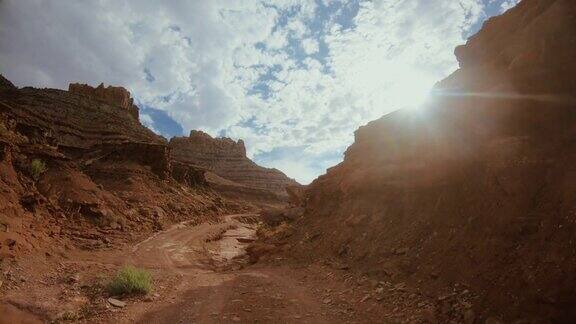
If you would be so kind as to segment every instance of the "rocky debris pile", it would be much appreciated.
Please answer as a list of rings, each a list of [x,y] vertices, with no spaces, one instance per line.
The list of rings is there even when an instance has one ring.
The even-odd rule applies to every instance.
[[[531,322],[569,322],[576,318],[576,247],[573,235],[575,229],[573,201],[576,197],[576,132],[576,64],[572,58],[576,55],[576,2],[569,0],[525,0],[502,16],[489,20],[481,31],[456,52],[461,68],[437,85],[434,98],[424,111],[397,111],[360,128],[355,134],[355,143],[346,150],[344,161],[313,182],[306,191],[305,215],[294,224],[294,233],[286,240],[295,247],[288,252],[299,260],[332,259],[377,278],[419,287],[431,293],[459,284],[475,296],[472,308],[465,304],[460,312],[477,322],[495,316],[510,321],[519,319]]]
[[[68,88],[69,93],[81,95],[93,99],[99,100],[111,105],[118,106],[129,112],[131,116],[138,120],[139,116],[139,108],[134,104],[129,91],[122,87],[115,87],[111,86],[105,87],[103,83],[95,88],[86,84],[70,83]]]
[[[287,199],[288,195],[285,188],[290,185],[299,185],[296,181],[289,178],[279,170],[261,167],[246,157],[246,150],[242,140],[235,141],[228,138],[213,138],[209,135],[201,131],[196,131],[192,130],[189,137],[175,137],[171,139],[169,145],[175,160],[180,162],[198,166],[204,168],[229,181],[229,185],[235,183],[250,188],[259,189]]]
[[[299,207],[304,206],[306,201],[306,186],[300,185],[291,185],[286,187],[286,191],[287,191],[289,197],[289,201],[291,205]]]

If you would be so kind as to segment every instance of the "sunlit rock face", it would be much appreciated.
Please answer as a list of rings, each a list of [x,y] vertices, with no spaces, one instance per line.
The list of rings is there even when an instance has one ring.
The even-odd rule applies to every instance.
[[[307,191],[306,213],[293,240],[306,248],[293,250],[294,255],[309,258],[336,258],[373,276],[387,280],[417,283],[432,293],[463,284],[475,294],[474,309],[479,318],[497,315],[507,320],[564,321],[576,317],[576,243],[575,239],[576,157],[576,2],[569,0],[525,0],[504,15],[489,20],[481,31],[456,51],[461,68],[436,86],[434,97],[425,109],[396,111],[355,131],[355,143],[346,150],[344,161],[313,182]]]
[[[573,76],[576,72],[573,55],[576,50],[576,20],[573,1],[561,0],[533,0],[520,2],[517,7],[502,16],[491,18],[485,24],[482,32],[473,37],[464,45],[457,48],[455,52],[462,68],[441,83],[442,88],[459,88],[477,91],[483,90],[500,91],[514,91],[520,93],[553,93],[574,94],[576,90],[576,80]]]
[[[226,179],[240,184],[255,188],[268,190],[283,197],[287,197],[286,186],[291,185],[297,185],[297,183],[278,170],[266,168],[259,166],[246,157],[246,150],[242,140],[235,141],[228,138],[213,138],[204,132],[192,130],[189,137],[176,137],[171,139],[169,144],[172,149],[173,157],[178,161],[195,165],[205,168]]]
[[[70,83],[68,91],[71,93],[81,95],[93,99],[102,101],[108,104],[118,106],[128,111],[137,121],[139,116],[139,109],[134,104],[129,91],[122,87],[116,87],[110,86],[106,87],[102,84],[95,88],[86,84]]]

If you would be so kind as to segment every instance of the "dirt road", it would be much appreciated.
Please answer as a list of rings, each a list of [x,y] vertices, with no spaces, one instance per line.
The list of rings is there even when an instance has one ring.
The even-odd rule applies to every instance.
[[[425,315],[422,299],[411,292],[355,276],[345,270],[334,269],[325,265],[287,266],[285,260],[275,260],[261,264],[249,265],[245,249],[255,236],[257,215],[244,214],[224,216],[217,222],[196,225],[184,222],[158,233],[135,245],[121,250],[72,252],[62,260],[23,263],[19,269],[23,279],[15,280],[15,286],[3,299],[5,303],[0,303],[0,310],[10,315],[10,323],[17,323],[16,319],[22,319],[21,323],[48,322],[63,319],[82,322],[97,323],[319,323],[421,322]],[[123,298],[127,305],[121,309],[110,305],[97,282],[104,282],[125,263],[148,269],[154,277],[154,291],[146,297]]]
[[[164,272],[171,272],[181,278],[171,290],[164,302],[137,305],[128,310],[127,322],[136,321],[142,323],[193,323],[266,322],[335,323],[339,320],[326,314],[322,303],[311,291],[292,278],[280,268],[254,268],[242,269],[247,261],[244,248],[254,239],[256,215],[229,215],[224,217],[221,223],[213,224],[206,223],[191,228],[182,223],[135,246],[129,258],[131,263],[141,267],[160,269]]]

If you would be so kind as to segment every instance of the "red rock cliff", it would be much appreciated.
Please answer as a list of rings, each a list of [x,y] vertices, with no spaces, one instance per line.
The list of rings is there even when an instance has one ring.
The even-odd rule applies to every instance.
[[[118,106],[127,111],[136,119],[138,120],[139,116],[139,109],[134,104],[129,91],[122,87],[116,87],[110,86],[106,87],[102,84],[95,88],[86,84],[70,83],[68,91],[71,93],[102,101],[110,105]]]
[[[465,286],[474,296],[470,301],[478,320],[494,315],[509,320],[523,319],[534,322],[566,322],[576,318],[576,224],[574,220],[576,191],[576,2],[569,0],[525,0],[504,15],[489,20],[481,31],[455,52],[462,67],[437,85],[435,99],[423,111],[397,111],[360,128],[355,134],[355,142],[346,152],[344,161],[313,182],[307,192],[307,207],[293,240],[307,248],[293,250],[294,255],[309,258],[336,258],[380,279],[417,283],[432,294]],[[434,311],[437,319],[463,321],[464,315],[450,303],[458,301],[443,297]]]
[[[221,177],[234,182],[251,187],[266,190],[287,198],[286,186],[291,185],[298,185],[297,182],[289,178],[284,174],[278,170],[261,167],[246,157],[246,150],[242,140],[237,141],[227,138],[213,138],[204,132],[192,130],[189,137],[175,137],[170,140],[170,145],[175,160],[200,166],[209,169]]]

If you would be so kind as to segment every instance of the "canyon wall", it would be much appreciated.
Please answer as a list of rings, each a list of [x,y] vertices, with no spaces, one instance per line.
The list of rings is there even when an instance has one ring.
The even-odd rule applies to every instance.
[[[92,87],[84,85],[71,85],[69,91],[51,89],[17,88],[0,76],[0,260],[17,257],[44,250],[49,254],[57,253],[77,247],[83,249],[99,249],[137,240],[175,222],[189,220],[193,223],[211,220],[224,213],[239,212],[255,207],[248,202],[244,204],[227,199],[207,182],[205,169],[173,161],[167,141],[140,124],[136,107],[125,89],[117,87]],[[278,202],[277,197],[267,197]]]
[[[416,285],[428,294],[437,294],[436,318],[465,321],[458,299],[466,295],[478,321],[495,316],[507,321],[522,320],[529,322],[566,322],[576,318],[576,208],[576,62],[576,2],[569,0],[525,0],[502,16],[488,20],[480,32],[455,51],[461,68],[436,85],[433,98],[422,110],[399,110],[356,130],[354,143],[346,151],[344,161],[313,182],[306,193],[306,213],[294,226],[295,231],[289,241],[290,252],[296,259],[312,261],[323,259],[346,265],[371,277]]]
[[[284,198],[289,197],[285,187],[292,185],[298,185],[296,181],[289,178],[279,170],[261,167],[247,158],[244,144],[242,140],[236,142],[228,138],[213,138],[204,132],[192,130],[189,137],[176,137],[171,139],[169,144],[171,148],[175,160],[199,166],[208,169],[220,177],[247,187],[263,190],[267,191]]]

